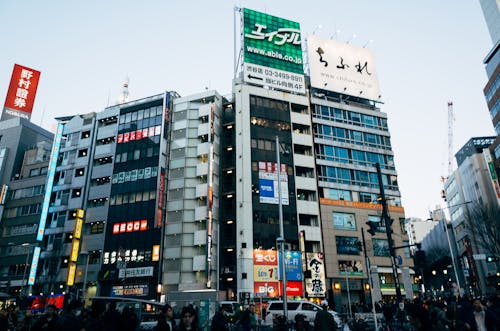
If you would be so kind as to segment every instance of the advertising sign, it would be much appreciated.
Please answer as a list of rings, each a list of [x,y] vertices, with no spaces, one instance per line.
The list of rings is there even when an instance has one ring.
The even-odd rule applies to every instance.
[[[326,291],[325,271],[324,262],[324,255],[320,252],[315,253],[307,253],[307,262],[308,260],[307,268],[311,273],[311,278],[306,278],[306,293],[308,297],[325,297]]]
[[[334,212],[333,215],[333,219],[334,227],[335,229],[344,230],[356,230],[355,216],[354,214],[346,213]]]
[[[68,263],[68,268],[66,285],[69,286],[73,286],[74,284],[75,277],[76,273],[76,268],[77,266],[75,262],[72,262]]]
[[[279,284],[278,279],[278,255],[276,250],[270,250],[256,249],[253,251],[254,277],[254,293],[259,294],[262,296],[277,296],[278,292],[277,288]]]
[[[296,251],[285,251],[285,266],[287,281],[302,281],[302,273],[301,256],[300,252]],[[278,266],[279,264],[280,275],[282,270],[281,265],[281,251],[279,254],[279,261]]]
[[[36,277],[37,268],[40,255],[41,249],[40,247],[35,247],[34,249],[33,256],[30,269],[28,281],[28,285],[34,285]]]
[[[33,107],[40,75],[39,71],[15,64],[12,74],[10,84],[8,89],[1,120],[4,120],[15,117],[21,117],[28,120],[30,119]]]
[[[153,275],[154,269],[155,268],[151,266],[152,267],[127,268],[129,269],[127,269],[123,268],[119,269],[119,275],[118,277],[122,279],[125,278],[146,277],[154,276]]]
[[[133,284],[135,285],[114,286],[112,287],[111,292],[111,296],[147,296],[149,292],[149,289],[147,284]]]
[[[263,13],[244,8],[243,13],[244,28],[243,35],[244,77],[245,82],[261,85],[296,93],[305,93],[305,88],[301,41],[300,27],[299,23]]]
[[[338,263],[339,270],[339,274],[345,276],[345,275],[350,276],[363,276],[363,265],[361,261],[359,260],[339,260]]]
[[[488,148],[484,148],[486,149],[483,149],[483,156],[487,164],[489,171],[491,182],[495,191],[497,198],[497,200],[500,204],[500,187],[493,160],[490,152]]]
[[[338,236],[335,237],[336,240],[337,254],[358,255],[360,254],[359,247],[356,243],[360,240],[356,237]]]
[[[254,282],[254,294],[255,292],[256,296],[271,297],[278,297],[280,292],[280,288],[279,283],[278,281],[274,282]]]
[[[160,255],[160,245],[153,245],[152,254],[152,261],[159,261]]]
[[[62,136],[64,126],[62,123],[58,123],[58,125],[54,139],[52,150],[48,167],[47,176],[46,187],[42,207],[38,229],[36,240],[42,242],[46,223],[52,190],[57,163]]]
[[[277,163],[269,162],[261,162],[259,164],[259,203],[275,204],[279,204],[278,181]],[[289,205],[288,180],[287,164],[281,164],[280,178],[281,184],[281,195],[282,205]]]
[[[286,288],[287,297],[288,296],[303,296],[303,283],[300,281],[287,281]],[[279,294],[281,295],[282,286],[282,282],[280,280],[279,287]]]
[[[365,48],[355,46],[334,40],[324,39],[311,35],[307,39],[309,59],[311,86],[316,88],[350,95],[376,101],[380,99],[380,93],[374,57],[371,51]]]

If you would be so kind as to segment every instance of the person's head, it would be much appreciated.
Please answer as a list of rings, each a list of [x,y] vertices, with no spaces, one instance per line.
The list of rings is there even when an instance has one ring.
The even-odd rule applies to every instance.
[[[481,300],[479,298],[475,298],[473,301],[473,309],[478,312],[483,310],[483,306]]]
[[[115,310],[116,308],[116,302],[112,301],[111,301],[108,306],[108,309],[111,310]]]
[[[56,312],[56,306],[52,304],[49,304],[47,307],[46,313],[50,316],[53,316]]]
[[[90,314],[93,318],[96,318],[100,316],[105,313],[106,306],[104,302],[100,300],[93,300],[92,303],[91,307]]]
[[[324,300],[322,300],[321,303],[322,308],[325,310],[329,309],[328,308],[328,301]]]
[[[249,306],[249,310],[253,313],[255,313],[255,305],[254,304],[250,304]]]
[[[195,311],[192,306],[187,306],[183,308],[181,312],[181,321],[184,326],[192,326],[194,321],[196,312]]]
[[[172,307],[168,304],[167,304],[161,308],[161,312],[167,319],[168,320],[172,320],[173,318],[173,311]]]

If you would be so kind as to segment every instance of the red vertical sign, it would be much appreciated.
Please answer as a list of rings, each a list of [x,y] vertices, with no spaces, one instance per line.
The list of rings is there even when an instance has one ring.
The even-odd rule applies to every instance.
[[[39,71],[15,64],[12,75],[4,106],[4,110],[2,114],[2,119],[7,119],[13,117],[22,117],[29,120],[32,112],[37,88],[40,76],[40,72]]]

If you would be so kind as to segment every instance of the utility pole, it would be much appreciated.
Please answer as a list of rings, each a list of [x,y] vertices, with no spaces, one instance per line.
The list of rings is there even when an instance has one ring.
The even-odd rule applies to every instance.
[[[286,277],[286,271],[284,247],[285,242],[283,217],[282,204],[281,179],[281,172],[280,149],[280,145],[279,138],[280,137],[276,136],[276,153],[277,163],[278,185],[278,196],[279,214],[280,236],[279,241],[281,241],[280,250],[281,254],[282,286],[283,306],[285,318],[287,321],[288,317],[287,296],[286,291],[287,282]]]
[[[396,298],[398,303],[402,300],[400,285],[397,271],[396,260],[397,258],[392,237],[392,231],[391,227],[392,221],[389,216],[387,202],[385,195],[383,184],[381,171],[379,163],[377,161],[376,167],[378,178],[382,208],[382,217],[385,223],[385,226],[389,249],[394,280],[396,293]]]

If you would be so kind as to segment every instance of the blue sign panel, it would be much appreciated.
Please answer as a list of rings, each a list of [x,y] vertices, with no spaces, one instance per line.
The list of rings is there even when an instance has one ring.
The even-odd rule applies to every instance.
[[[40,247],[35,247],[34,249],[32,261],[29,276],[28,281],[28,285],[34,285],[36,277],[37,268],[40,255],[41,249]]]
[[[47,217],[53,185],[54,178],[55,174],[62,136],[64,124],[58,122],[57,132],[56,130],[55,139],[53,145],[50,159],[48,167],[47,180],[40,218],[36,240],[42,241],[46,224]]]
[[[302,271],[301,256],[300,252],[296,251],[285,251],[285,265],[287,281],[302,281]],[[279,258],[280,276],[282,271],[281,266],[281,254],[279,251]]]
[[[260,198],[269,198],[274,199],[275,195],[274,188],[274,182],[273,180],[265,179],[259,179],[259,188]]]

